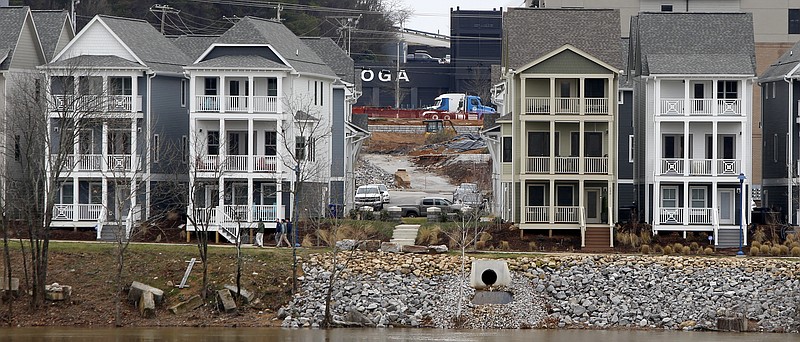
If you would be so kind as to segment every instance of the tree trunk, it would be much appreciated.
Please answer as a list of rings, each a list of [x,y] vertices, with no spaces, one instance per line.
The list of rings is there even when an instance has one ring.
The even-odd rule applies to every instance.
[[[2,218],[3,230],[4,235],[3,240],[4,266],[6,271],[4,275],[7,283],[9,287],[9,291],[11,289],[10,285],[12,276],[12,266],[10,258],[9,237],[9,230],[8,223],[5,218],[4,214]],[[9,327],[13,326],[13,308],[12,304],[13,302],[9,297],[7,309],[7,322]]]

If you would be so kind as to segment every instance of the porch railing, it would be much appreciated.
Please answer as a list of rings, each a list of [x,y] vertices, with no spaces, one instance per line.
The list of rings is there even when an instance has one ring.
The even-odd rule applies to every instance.
[[[137,112],[142,110],[142,96],[138,95],[98,95],[87,94],[83,95],[53,95],[53,103],[50,109],[53,111],[71,111],[94,112]]]
[[[555,110],[556,114],[580,114],[580,98],[556,97],[555,99],[556,103],[555,106]]]
[[[708,116],[713,114],[713,107],[712,109],[713,100],[709,99],[690,99],[689,102],[690,106],[689,107],[689,115],[696,116]]]
[[[274,113],[278,112],[278,96],[253,96],[254,108],[254,112]]]
[[[684,115],[697,116],[709,116],[713,115],[728,116],[742,116],[741,104],[741,100],[737,99],[696,99],[674,98],[662,98],[660,101],[660,110],[657,112],[661,115],[675,115],[680,116]]]
[[[554,223],[579,223],[579,211],[580,207],[576,206],[555,206],[554,209]]]
[[[717,111],[719,115],[732,116],[738,116],[742,115],[741,106],[741,101],[737,99],[719,99],[718,102],[718,107]]]
[[[227,155],[225,162],[225,169],[228,171],[248,171],[248,155]]]
[[[689,162],[690,166],[689,171],[690,175],[699,176],[704,176],[713,174],[711,168],[712,164],[712,160],[708,159],[691,159]]]
[[[277,172],[277,160],[276,156],[259,155],[261,156],[253,156],[254,160],[254,171],[259,172]]]
[[[684,174],[684,159],[661,159],[661,174]]]
[[[660,115],[684,115],[684,99],[669,99],[665,98],[660,100]]]
[[[549,222],[549,206],[525,206],[525,223],[545,223]]]
[[[215,112],[220,111],[220,101],[219,96],[215,95],[196,95],[195,110],[199,112]]]
[[[198,156],[196,159],[196,167],[198,171],[221,171],[219,161],[219,156],[215,155],[206,155],[204,156]]]
[[[688,214],[688,224],[712,224],[713,220],[713,208],[687,208]]]
[[[555,157],[555,173],[578,173],[579,169],[579,157]]]
[[[132,156],[129,154],[121,154],[117,155],[109,155],[106,157],[108,169],[112,171],[132,171]]]
[[[549,173],[550,167],[550,157],[546,156],[536,156],[532,157],[528,156],[526,164],[526,173]]]
[[[267,222],[274,222],[278,217],[278,213],[284,211],[284,206],[270,205],[253,205],[252,208],[253,209],[252,222],[256,222],[260,221]]]
[[[717,175],[739,175],[740,171],[740,160],[734,159],[722,159],[717,161]]]
[[[608,98],[585,98],[585,106],[584,110],[587,115],[604,115],[609,114]]]
[[[238,222],[249,222],[249,205],[223,205],[223,220],[225,223]]]
[[[53,208],[53,220],[64,221],[97,221],[100,217],[103,210],[103,204],[55,204]]]
[[[585,173],[604,174],[608,173],[608,157],[585,157],[584,164],[585,162]]]
[[[216,207],[207,207],[205,208],[194,208],[193,210],[195,223],[200,224],[204,224],[208,225],[216,222],[216,217],[217,211]]]
[[[545,115],[550,114],[550,104],[551,102],[549,97],[526,97],[525,113],[528,114]]]
[[[225,107],[226,111],[235,112],[248,112],[248,96],[226,96],[226,105]]]
[[[684,220],[683,216],[684,212],[682,208],[661,208],[659,214],[659,222],[662,224],[682,224]]]

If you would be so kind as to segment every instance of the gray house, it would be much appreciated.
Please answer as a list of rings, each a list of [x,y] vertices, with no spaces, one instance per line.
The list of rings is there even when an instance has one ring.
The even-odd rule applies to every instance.
[[[185,158],[176,158],[171,147],[184,145],[188,128],[187,111],[187,84],[181,67],[189,63],[189,58],[147,22],[143,20],[97,15],[48,64],[40,68],[44,74],[52,128],[50,153],[62,153],[66,148],[68,160],[54,210],[52,227],[91,227],[123,222],[130,227],[133,221],[150,217],[152,207],[157,209],[165,199],[158,196],[159,182],[179,173],[185,174]],[[59,145],[61,120],[80,120],[80,130],[72,144]],[[63,115],[81,112],[80,116]],[[103,230],[98,228],[98,239]]]

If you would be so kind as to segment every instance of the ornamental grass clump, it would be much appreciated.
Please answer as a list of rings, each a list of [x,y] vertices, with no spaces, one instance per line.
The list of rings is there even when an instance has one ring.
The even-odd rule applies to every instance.
[[[645,244],[640,247],[640,252],[643,254],[649,254],[650,252],[650,246],[646,244]]]
[[[691,242],[691,244],[689,246],[692,251],[698,251],[700,248],[699,244],[696,242]]]
[[[528,247],[529,251],[536,251],[537,249],[537,245],[535,241],[531,241],[528,243]]]
[[[760,246],[760,251],[762,255],[770,255],[771,249],[769,245],[765,244]]]
[[[760,242],[756,241],[752,241],[751,246],[751,248],[761,249],[760,248],[762,244]]]
[[[672,246],[671,246],[668,245],[663,248],[663,255],[669,255],[673,254],[674,251]]]
[[[759,248],[751,247],[749,251],[749,255],[752,256],[759,256],[760,254],[760,250]]]
[[[789,255],[789,247],[784,245],[782,245],[778,246],[778,247],[780,251],[780,254],[778,255],[785,256]]]
[[[764,231],[763,227],[759,227],[753,234],[752,241],[762,243],[767,240],[766,239],[766,235]]]
[[[791,256],[796,257],[800,257],[800,247],[792,247],[791,252]]]
[[[673,245],[673,249],[678,253],[681,253],[683,250],[684,245],[680,243],[676,243]]]
[[[653,253],[656,254],[662,254],[663,252],[663,247],[661,245],[655,244],[653,248]]]
[[[691,252],[691,248],[688,246],[684,246],[682,249],[682,254],[685,255],[689,255]]]
[[[503,241],[499,242],[501,243],[500,249],[504,251],[509,251],[510,249],[510,245],[508,241]]]
[[[771,255],[775,256],[779,256],[781,251],[782,250],[779,247],[775,246],[772,247],[771,248]]]
[[[704,254],[707,255],[712,255],[714,251],[711,247],[706,247],[704,250]]]

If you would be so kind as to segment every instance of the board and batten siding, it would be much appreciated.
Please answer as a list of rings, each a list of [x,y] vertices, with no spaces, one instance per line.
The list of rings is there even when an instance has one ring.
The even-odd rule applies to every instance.
[[[95,21],[90,27],[86,28],[80,39],[73,44],[61,59],[64,59],[76,56],[85,55],[106,55],[115,56],[135,62],[137,61],[132,54],[128,52],[125,48],[99,21]]]
[[[183,162],[182,151],[169,151],[182,147],[182,135],[189,135],[189,114],[186,107],[181,107],[181,85],[182,77],[157,76],[150,82],[152,87],[150,108],[152,112],[145,116],[150,119],[151,131],[148,139],[152,139],[154,134],[159,134],[160,154],[160,162],[152,164],[151,173],[167,173],[182,168]],[[152,145],[149,152],[153,156]],[[143,104],[146,97],[146,92],[143,96]]]
[[[30,16],[28,16],[25,21],[18,41],[14,50],[10,65],[10,69],[32,69],[37,66],[45,64],[44,56]]]
[[[331,140],[331,177],[345,177],[344,163],[345,136],[345,98],[344,89],[340,88],[334,88],[333,92],[332,107],[333,111],[332,115]],[[333,192],[330,194],[333,196]]]

